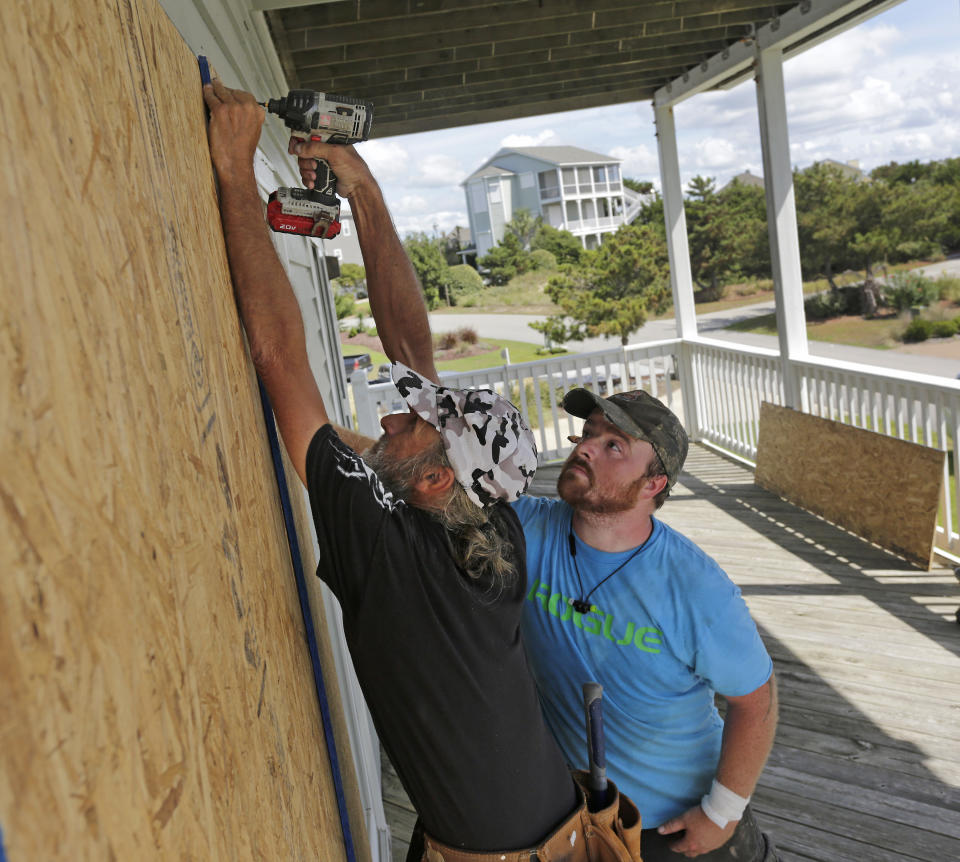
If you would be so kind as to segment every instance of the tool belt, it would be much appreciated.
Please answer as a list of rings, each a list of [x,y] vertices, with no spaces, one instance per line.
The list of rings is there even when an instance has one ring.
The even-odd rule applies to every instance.
[[[586,802],[587,772],[574,770],[573,776],[580,789],[581,804],[566,820],[536,847],[519,850],[487,852],[475,852],[446,846],[426,833],[423,862],[642,862],[640,850],[641,818],[635,804],[627,797],[620,794],[613,782],[608,782],[608,801],[605,807],[595,812],[589,812]]]

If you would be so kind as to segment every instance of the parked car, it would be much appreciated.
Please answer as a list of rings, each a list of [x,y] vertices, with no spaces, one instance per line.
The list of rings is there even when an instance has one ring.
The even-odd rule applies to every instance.
[[[348,381],[353,373],[357,371],[368,371],[374,367],[369,353],[362,354],[355,354],[343,356],[345,374]]]

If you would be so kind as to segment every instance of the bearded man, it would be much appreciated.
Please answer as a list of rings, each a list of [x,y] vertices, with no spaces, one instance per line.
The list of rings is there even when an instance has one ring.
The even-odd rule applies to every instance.
[[[574,389],[563,398],[565,411],[586,421],[558,478],[559,499],[524,497],[513,504],[526,534],[529,587],[522,629],[547,720],[568,760],[575,763],[581,748],[580,680],[593,678],[603,685],[607,772],[639,807],[644,826],[641,842],[644,862],[661,862],[693,857],[714,862],[771,862],[777,858],[773,844],[760,831],[747,804],[771,748],[777,721],[776,692],[771,662],[738,589],[716,563],[690,541],[653,516],[679,477],[688,449],[688,438],[678,418],[658,400],[640,390],[602,398],[587,389]],[[721,719],[714,705],[715,691],[727,699],[726,718]]]
[[[466,392],[438,386],[427,319],[416,278],[396,234],[376,182],[352,147],[329,146],[320,151],[337,173],[340,193],[350,199],[367,271],[371,305],[376,320],[388,315],[395,325],[382,341],[394,361],[393,379],[411,410],[384,418],[379,442],[332,426],[308,362],[299,306],[267,233],[252,165],[265,113],[248,93],[228,89],[216,80],[203,90],[210,111],[209,144],[220,187],[222,220],[237,301],[255,366],[269,395],[288,455],[309,493],[320,549],[319,572],[341,603],[348,646],[380,739],[423,823],[429,859],[459,859],[464,849],[478,853],[473,859],[530,858],[586,862],[582,822],[584,807],[558,748],[544,723],[518,632],[525,589],[524,541],[517,517],[507,504],[524,491],[537,465],[533,437],[513,405],[489,391]],[[366,463],[356,453],[369,449]]]

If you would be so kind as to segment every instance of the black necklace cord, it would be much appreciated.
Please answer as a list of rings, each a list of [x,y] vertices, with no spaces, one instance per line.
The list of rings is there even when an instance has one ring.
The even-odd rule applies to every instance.
[[[593,586],[587,594],[583,597],[583,583],[577,560],[575,539],[573,534],[572,519],[568,533],[569,547],[570,554],[573,561],[582,599],[567,598],[567,602],[577,613],[584,614],[588,613],[594,608],[588,599],[596,589],[620,571],[636,557],[643,549],[653,533],[652,524],[650,533],[631,555],[605,577]]]

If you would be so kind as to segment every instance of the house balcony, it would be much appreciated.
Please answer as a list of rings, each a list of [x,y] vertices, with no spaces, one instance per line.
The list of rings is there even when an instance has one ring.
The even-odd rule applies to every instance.
[[[568,221],[566,229],[575,235],[599,230],[604,231],[612,230],[617,228],[624,223],[623,216],[604,216]]]
[[[443,377],[448,386],[489,386],[510,397],[533,425],[542,459],[531,493],[554,495],[559,461],[571,448],[565,437],[578,427],[558,406],[564,390],[582,384],[607,394],[639,386],[655,394],[683,418],[694,442],[676,490],[657,516],[692,539],[725,569],[742,591],[774,662],[779,685],[780,719],[775,745],[752,800],[759,821],[774,839],[785,862],[811,859],[850,862],[960,858],[960,753],[956,741],[957,706],[960,702],[960,628],[956,620],[960,591],[947,556],[926,572],[753,484],[760,402],[783,403],[783,365],[775,352],[700,339],[669,340]],[[804,397],[804,411],[956,453],[960,415],[960,385],[951,380],[812,359],[790,366]],[[402,860],[414,815],[388,763],[384,765],[383,794],[396,859]],[[369,387],[358,379],[354,388],[360,429],[376,434],[378,413],[403,405],[389,383]],[[955,519],[956,477],[950,476],[945,489],[936,544],[945,556],[958,551]],[[898,475],[895,464],[876,465],[890,474],[892,492],[911,477]]]

